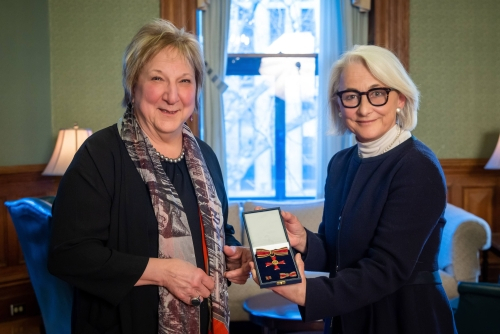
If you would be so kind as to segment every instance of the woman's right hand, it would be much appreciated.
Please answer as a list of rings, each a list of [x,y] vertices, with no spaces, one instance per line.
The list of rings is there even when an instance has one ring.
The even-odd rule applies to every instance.
[[[296,216],[295,216],[289,212],[285,211],[281,211],[282,219],[283,217],[285,227],[287,231],[289,241],[291,246],[301,253],[305,252],[307,248],[307,234],[305,229]]]
[[[166,259],[150,258],[145,270],[139,281],[134,285],[156,285],[164,287],[177,298],[181,300],[186,304],[191,305],[191,299],[200,296],[201,302],[204,298],[208,298],[215,285],[213,278],[206,274],[202,269],[198,268],[190,263],[180,259]]]
[[[285,227],[287,231],[289,241],[291,246],[301,253],[305,252],[307,248],[307,234],[305,229],[296,216],[295,216],[289,212],[281,211],[282,219],[283,217]],[[254,210],[262,210],[264,207],[257,206]]]

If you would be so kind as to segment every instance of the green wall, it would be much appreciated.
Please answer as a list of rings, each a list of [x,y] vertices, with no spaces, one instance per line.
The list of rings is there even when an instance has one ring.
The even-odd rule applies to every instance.
[[[89,0],[83,1],[49,0],[50,16],[50,36],[52,96],[52,131],[55,139],[58,129],[71,127],[75,121],[82,127],[96,131],[115,123],[125,110],[120,106],[123,92],[121,81],[121,67],[122,55],[127,44],[142,25],[159,16],[159,0]]]
[[[417,127],[414,132],[415,136],[430,146],[439,158],[489,158],[495,147],[500,131],[500,1],[496,0],[473,1],[469,0],[410,0],[410,74],[421,91],[421,105]]]
[[[124,48],[139,27],[159,15],[159,0],[98,0],[78,1],[56,0],[7,0],[0,3],[0,166],[47,163],[50,157],[59,128],[70,128],[75,121],[81,126],[96,131],[115,122],[122,115],[121,59]],[[422,93],[418,127],[413,133],[432,148],[440,158],[488,158],[492,152],[500,132],[500,101],[498,97],[500,85],[500,1],[492,0],[473,1],[467,0],[410,0],[410,73]]]
[[[0,2],[0,166],[11,165],[36,164],[48,162],[54,142],[52,138],[51,119],[50,86],[49,29],[48,0],[7,0]]]
[[[71,128],[76,121],[80,127],[96,131],[114,123],[123,113],[121,102],[123,92],[121,84],[121,63],[123,51],[137,30],[145,23],[159,16],[159,0],[94,0],[78,1],[56,0],[1,0],[0,8],[0,166],[48,163],[60,128]]]

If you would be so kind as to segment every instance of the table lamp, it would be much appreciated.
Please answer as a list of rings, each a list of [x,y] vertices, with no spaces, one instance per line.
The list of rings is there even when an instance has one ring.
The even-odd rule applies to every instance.
[[[72,160],[76,152],[81,145],[93,132],[89,129],[79,129],[76,123],[72,128],[59,130],[59,132],[55,147],[51,158],[42,175],[49,176],[62,176],[65,172]]]
[[[488,162],[487,163],[484,168],[487,169],[500,169],[500,136],[496,146],[496,147]]]

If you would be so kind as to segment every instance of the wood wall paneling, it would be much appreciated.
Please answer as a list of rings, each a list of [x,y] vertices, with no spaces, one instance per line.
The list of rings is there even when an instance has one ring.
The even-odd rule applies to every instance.
[[[13,224],[9,214],[7,213],[6,218],[7,216],[6,227],[5,225],[7,231],[6,235],[7,239],[7,249],[6,266],[19,266],[24,264],[23,256],[21,250],[20,245],[17,239],[17,235]]]
[[[188,32],[197,35],[197,23],[196,18],[197,4],[197,0],[160,0],[160,17],[170,21],[178,28],[183,28]],[[195,136],[199,136],[199,115],[195,112],[192,117],[192,122],[190,119],[186,122]]]
[[[384,47],[395,53],[407,70],[409,70],[409,41],[410,37],[409,30],[409,0],[372,0],[372,10],[370,14],[370,25],[369,38],[370,42],[376,45]]]
[[[197,5],[197,0],[160,0],[160,14],[161,18],[171,21],[173,24],[179,28],[184,28],[188,32],[196,35],[197,29],[196,15]]]
[[[446,178],[448,193],[448,202],[464,209],[484,219],[490,226],[492,233],[500,233],[500,170],[487,170],[483,169],[488,159],[444,159],[440,161]],[[500,258],[492,254],[489,256],[488,273],[488,279],[495,283],[498,278],[500,273]]]
[[[25,278],[26,279],[21,279],[11,283],[5,284],[0,284],[0,322],[5,321],[14,320],[20,317],[40,315],[40,311],[33,288],[29,279]],[[10,305],[12,304],[16,305],[21,304],[24,306],[25,311],[23,315],[11,316],[10,311]],[[26,332],[11,332],[21,334]]]
[[[500,170],[487,170],[483,169],[488,159],[442,159],[440,162],[445,173],[448,190],[448,202],[460,207],[486,220],[490,226],[493,232],[500,232]]]
[[[484,219],[489,223],[491,228],[493,229],[493,209],[494,205],[493,200],[495,191],[494,187],[463,187],[463,208],[468,211],[471,212]]]
[[[7,238],[7,224],[2,224],[0,223],[0,269],[7,266],[7,257],[9,244],[5,241]],[[8,221],[7,220],[7,216],[8,214],[5,206],[3,205],[1,206],[0,207],[0,222]],[[1,203],[2,203],[6,202],[4,198],[0,198]]]

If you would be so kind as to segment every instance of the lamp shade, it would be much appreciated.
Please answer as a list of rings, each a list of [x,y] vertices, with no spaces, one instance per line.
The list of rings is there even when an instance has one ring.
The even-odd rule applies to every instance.
[[[67,129],[61,129],[59,132],[55,147],[51,158],[42,175],[53,176],[62,176],[65,172],[72,160],[76,152],[81,145],[93,132],[89,129],[79,129],[77,124],[73,128]]]
[[[496,146],[496,147],[492,155],[487,163],[484,168],[487,169],[500,169],[500,136]]]

